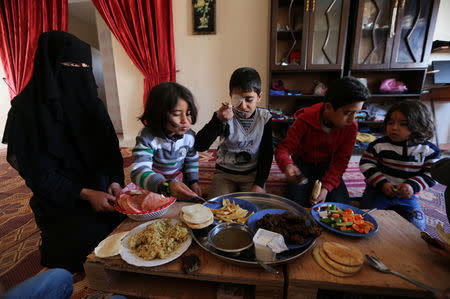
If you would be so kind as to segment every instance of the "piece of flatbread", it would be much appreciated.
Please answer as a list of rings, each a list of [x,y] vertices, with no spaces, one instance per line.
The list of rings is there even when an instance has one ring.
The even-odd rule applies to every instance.
[[[184,214],[183,211],[180,211],[180,215],[179,216],[181,221],[182,221],[188,226],[192,229],[201,229],[206,227],[213,223],[214,219],[214,217],[212,217],[206,221],[201,223],[192,223],[188,221],[184,218]]]
[[[336,276],[345,277],[352,276],[353,274],[341,272],[335,269],[325,262],[320,255],[320,247],[318,246],[316,246],[313,251],[313,256],[315,260],[319,265],[321,267],[328,272]]]
[[[364,261],[364,257],[358,248],[352,247],[347,246],[336,242],[325,242],[323,245],[323,250],[330,259],[334,261],[343,265],[350,266],[358,266],[362,265]]]
[[[119,233],[109,236],[105,239],[101,241],[95,249],[94,252],[97,257],[103,258],[107,258],[112,257],[119,254],[120,253],[121,243],[121,239],[129,232],[121,232],[123,233]]]
[[[361,265],[357,266],[349,266],[343,265],[334,261],[327,256],[322,247],[320,247],[320,249],[319,253],[322,259],[333,268],[341,272],[350,274],[358,272],[361,268],[362,267]]]
[[[190,223],[197,224],[203,223],[208,221],[214,216],[211,210],[207,207],[203,205],[199,204],[194,204],[192,205],[183,206],[182,208],[183,216],[184,220],[185,220]]]

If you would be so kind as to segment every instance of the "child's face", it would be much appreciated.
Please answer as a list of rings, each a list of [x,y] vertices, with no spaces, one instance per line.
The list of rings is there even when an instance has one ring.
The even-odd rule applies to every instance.
[[[169,112],[168,122],[166,126],[166,132],[169,137],[175,135],[182,135],[188,131],[191,125],[192,121],[191,117],[191,113],[189,105],[184,99],[179,98],[177,103],[175,107]]]
[[[408,127],[408,123],[407,119],[403,113],[399,111],[393,111],[390,118],[386,124],[386,134],[392,141],[396,142],[400,142],[408,140],[410,138],[411,132]]]
[[[336,110],[332,107],[331,103],[327,102],[324,105],[323,117],[323,121],[325,125],[338,128],[343,128],[353,123],[355,116],[355,114],[361,110],[364,102],[357,102],[340,107]]]
[[[243,98],[243,99],[240,104],[234,107],[235,109],[239,111],[239,116],[243,118],[248,118],[253,114],[256,109],[257,105],[260,101],[262,96],[262,92],[260,92],[259,96],[257,93],[253,91],[249,92],[245,92],[240,88],[233,88],[230,94],[230,98],[237,95]]]

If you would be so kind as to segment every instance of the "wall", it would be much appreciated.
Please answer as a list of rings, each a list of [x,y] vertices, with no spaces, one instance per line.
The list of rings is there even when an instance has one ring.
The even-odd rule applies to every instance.
[[[259,106],[267,107],[268,76],[270,13],[270,0],[236,0],[216,1],[216,35],[192,35],[192,0],[173,0],[174,34],[175,44],[177,75],[177,81],[190,89],[196,98],[199,114],[197,124],[192,127],[197,131],[210,120],[214,111],[218,109],[223,101],[229,99],[228,85],[231,74],[237,67],[249,66],[254,68],[259,72],[262,79],[263,93],[263,98]]]
[[[450,93],[447,99],[448,102],[444,102],[440,101],[434,102],[435,114],[435,123],[437,127],[437,136],[440,144],[450,144]],[[441,0],[437,18],[436,27],[433,40],[437,40],[450,41],[450,0]],[[450,51],[436,52],[431,54],[430,59],[430,63],[434,60],[450,60]],[[427,77],[427,81],[431,80]],[[429,101],[427,105],[430,105]]]

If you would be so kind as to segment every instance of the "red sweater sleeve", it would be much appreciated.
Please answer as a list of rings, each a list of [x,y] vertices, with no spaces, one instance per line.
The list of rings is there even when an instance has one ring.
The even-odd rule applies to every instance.
[[[353,124],[345,128],[343,132],[343,136],[339,138],[342,142],[339,144],[335,144],[334,148],[335,148],[329,167],[322,178],[321,182],[323,187],[330,191],[339,186],[342,177],[347,167],[354,148],[355,143],[357,134],[358,126],[355,121]]]
[[[305,132],[305,124],[301,119],[297,119],[291,127],[287,130],[287,135],[280,143],[275,150],[275,158],[280,170],[284,172],[285,169],[288,164],[294,164],[293,159],[292,161],[291,156],[295,156],[300,146],[300,142]]]

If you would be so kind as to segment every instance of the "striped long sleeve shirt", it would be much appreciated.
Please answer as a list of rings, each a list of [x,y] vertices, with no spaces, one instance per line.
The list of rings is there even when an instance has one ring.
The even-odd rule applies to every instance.
[[[377,188],[381,189],[384,183],[389,182],[396,186],[405,183],[411,185],[415,193],[419,192],[435,185],[436,183],[431,177],[430,170],[431,166],[439,159],[440,151],[437,146],[427,141],[419,144],[411,144],[407,141],[401,142],[393,142],[387,137],[382,137],[369,144],[368,148],[363,154],[360,161],[360,169],[366,179],[367,184]]]
[[[199,158],[198,154],[194,149],[195,133],[191,130],[180,136],[173,136],[171,139],[162,133],[156,133],[148,128],[144,128],[136,139],[136,144],[132,151],[133,159],[130,176],[133,183],[147,190],[154,192],[158,192],[158,186],[165,180],[165,176],[169,176],[174,174],[180,170],[183,174],[183,180],[189,184],[194,183],[198,181],[198,174]]]

